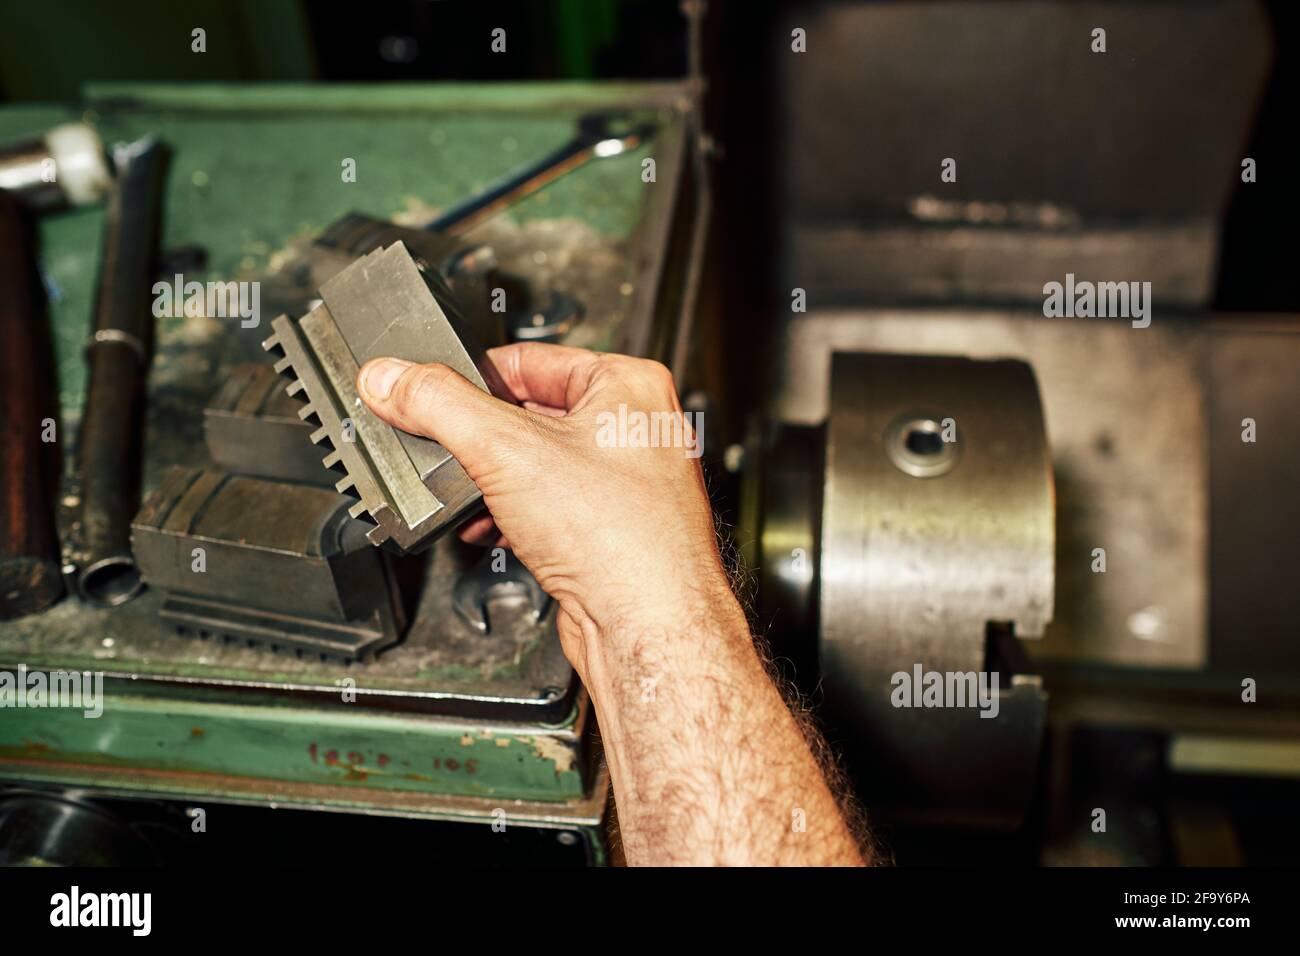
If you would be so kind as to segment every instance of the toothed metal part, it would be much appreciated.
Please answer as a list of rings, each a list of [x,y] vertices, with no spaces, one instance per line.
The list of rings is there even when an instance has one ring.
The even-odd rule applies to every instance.
[[[285,386],[307,399],[299,415],[318,424],[309,439],[329,451],[322,457],[322,467],[344,475],[335,488],[360,499],[354,515],[365,515],[374,526],[367,535],[370,541],[401,553],[417,552],[481,508],[481,493],[451,454],[436,441],[397,430],[376,417],[360,399],[355,384],[360,367],[372,358],[394,356],[418,363],[438,362],[450,366],[484,390],[509,400],[508,391],[484,352],[469,340],[452,295],[436,274],[422,271],[402,242],[363,256],[320,287],[322,302],[300,319],[277,316],[263,348],[281,355],[274,368],[291,380]]]

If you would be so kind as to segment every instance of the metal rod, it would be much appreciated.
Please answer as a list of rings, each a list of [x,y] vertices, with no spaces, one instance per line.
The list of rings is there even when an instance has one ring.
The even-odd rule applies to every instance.
[[[0,336],[4,344],[0,351],[0,395],[4,412],[0,423],[4,452],[0,457],[0,619],[10,619],[44,609],[63,594],[52,498],[58,443],[42,441],[43,436],[58,437],[48,429],[57,419],[52,384],[52,356],[45,317],[39,303],[37,274],[29,229],[16,200],[0,190]]]
[[[144,586],[130,548],[130,523],[139,504],[140,454],[145,379],[154,329],[150,298],[157,251],[166,151],[158,142],[148,137],[119,152],[119,181],[110,198],[93,336],[87,348],[90,376],[78,447],[81,490],[79,533],[80,549],[76,562],[76,589],[84,599],[110,607],[133,599]]]

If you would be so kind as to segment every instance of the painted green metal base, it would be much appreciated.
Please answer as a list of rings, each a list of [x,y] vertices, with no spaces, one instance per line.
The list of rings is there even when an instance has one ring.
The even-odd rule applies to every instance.
[[[94,718],[72,708],[6,708],[0,712],[0,775],[22,779],[39,763],[121,770],[143,768],[174,774],[237,776],[291,785],[307,784],[539,802],[561,802],[581,799],[588,789],[581,773],[586,703],[580,704],[580,719],[559,728],[504,726],[475,721],[375,713],[346,703],[333,707],[276,706],[106,694],[101,717]],[[25,769],[16,771],[10,760],[22,760]],[[119,785],[130,788],[133,782],[127,777]]]
[[[84,709],[7,706],[0,710],[0,783],[71,788],[97,795],[177,800],[196,807],[221,803],[405,817],[493,827],[527,827],[558,831],[558,838],[582,840],[589,862],[599,865],[606,861],[605,815],[609,782],[605,765],[591,739],[590,704],[582,692],[570,720],[558,728],[412,715],[381,714],[350,703],[333,706],[291,706],[107,692],[100,717],[88,717]]]

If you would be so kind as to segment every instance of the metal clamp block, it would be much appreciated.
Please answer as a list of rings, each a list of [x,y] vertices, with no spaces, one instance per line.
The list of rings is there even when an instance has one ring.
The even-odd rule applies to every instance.
[[[298,321],[282,315],[272,322],[273,333],[263,347],[282,356],[275,369],[291,378],[288,394],[305,393],[307,404],[298,412],[301,418],[319,423],[310,440],[332,447],[323,464],[344,474],[335,487],[360,499],[350,512],[355,518],[365,515],[376,525],[368,534],[370,542],[403,553],[418,551],[481,508],[481,493],[450,453],[437,442],[392,428],[371,413],[356,393],[355,380],[361,365],[375,357],[394,356],[418,363],[442,362],[485,390],[504,398],[509,393],[485,353],[464,336],[464,324],[449,291],[435,273],[422,271],[401,241],[383,249],[370,252],[321,286],[322,303]]]
[[[398,641],[404,625],[401,603],[383,555],[367,545],[363,526],[347,516],[348,499],[326,488],[281,483],[210,469],[177,466],[171,469],[132,523],[132,548],[147,584],[167,592],[160,614],[183,632],[346,660],[361,659]]]

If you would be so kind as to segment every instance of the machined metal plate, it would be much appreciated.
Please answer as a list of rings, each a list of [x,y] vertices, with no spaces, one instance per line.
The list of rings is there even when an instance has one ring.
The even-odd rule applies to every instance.
[[[377,418],[359,398],[354,384],[361,366],[374,357],[394,356],[418,363],[442,362],[485,390],[502,396],[508,393],[489,360],[452,321],[456,313],[449,294],[435,298],[436,277],[422,273],[402,242],[366,255],[321,286],[322,304],[297,321],[281,315],[272,324],[274,334],[264,342],[266,350],[282,355],[275,369],[290,376],[289,395],[303,393],[308,401],[298,414],[321,424],[309,438],[332,449],[323,459],[325,467],[339,469],[345,474],[335,487],[360,499],[351,511],[354,517],[365,515],[375,526],[368,535],[371,542],[405,553],[418,551],[481,507],[481,493],[450,453],[434,440],[401,432]]]
[[[1246,142],[1273,53],[1267,6],[1257,3],[1183,5],[1175,18],[1158,3],[1071,2],[913,2],[884,4],[835,3],[784,12],[785,36],[796,25],[818,40],[816,55],[792,57],[771,47],[776,88],[782,91],[779,127],[785,142],[798,143],[782,167],[791,212],[847,222],[905,213],[916,196],[936,195],[996,212],[997,201],[1052,205],[1097,220],[1178,219],[1189,215],[1216,218],[1226,206]],[[1095,54],[1086,40],[1097,25],[1124,39],[1123,53]],[[942,157],[956,157],[960,168],[954,182],[940,182]],[[1079,135],[1081,130],[1105,127],[1107,136]]]
[[[810,299],[821,303],[896,302],[1040,302],[1044,282],[1059,281],[1070,271],[1081,281],[1143,280],[1150,282],[1157,307],[1202,308],[1212,297],[1220,227],[1214,218],[1200,217],[1163,222],[1116,225],[1065,225],[1054,228],[999,227],[961,219],[902,223],[799,223],[789,228],[790,280],[806,290]],[[1013,204],[974,204],[1010,215]]]

